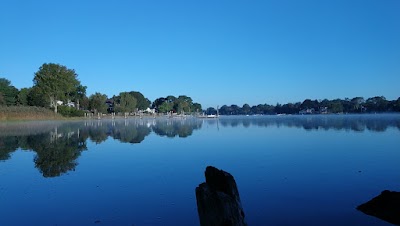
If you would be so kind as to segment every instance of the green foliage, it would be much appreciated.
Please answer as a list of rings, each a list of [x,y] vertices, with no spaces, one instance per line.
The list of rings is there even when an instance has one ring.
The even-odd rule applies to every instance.
[[[28,96],[32,89],[30,88],[22,88],[19,92],[17,96],[17,101],[18,105],[22,105],[27,106],[28,104]]]
[[[75,108],[67,106],[59,106],[58,109],[58,113],[65,117],[83,117],[85,112],[83,110],[79,110]]]
[[[159,106],[158,107],[158,112],[162,113],[166,113],[172,111],[173,107],[173,103],[170,103],[166,101],[164,102]]]
[[[400,96],[395,102],[394,106],[394,110],[400,112]]]
[[[139,110],[145,110],[150,106],[151,102],[147,98],[146,99],[142,93],[134,91],[129,92],[129,94],[133,96],[135,98],[137,102],[136,106],[138,109]]]
[[[201,112],[202,111],[202,107],[201,104],[197,103],[193,103],[192,108],[193,108],[192,111],[195,112]]]
[[[120,93],[117,103],[115,106],[115,112],[134,112],[136,109],[137,101],[135,97],[130,93],[126,92],[121,92],[123,93]]]
[[[96,93],[90,96],[89,99],[89,109],[95,113],[95,114],[100,113],[107,113],[107,111],[108,105],[106,104],[107,98],[108,97],[104,94],[103,94],[96,92]]]
[[[50,106],[53,107],[55,112],[57,112],[57,100],[66,101],[72,96],[77,95],[79,87],[82,87],[79,80],[77,79],[77,75],[73,69],[69,69],[63,65],[51,63],[48,64],[44,63],[35,74],[33,81],[35,86],[49,99]]]
[[[5,105],[9,106],[17,104],[16,103],[18,93],[18,89],[17,89],[13,86],[12,86],[10,81],[4,78],[0,78],[0,105]]]
[[[85,96],[80,100],[80,104],[79,108],[82,109],[89,109],[89,98],[86,96]]]
[[[29,106],[48,107],[50,106],[50,102],[49,98],[47,98],[43,92],[39,87],[35,86],[30,89],[28,94],[27,97],[27,101]]]
[[[156,109],[159,113],[164,113],[172,111],[179,113],[186,112],[184,113],[197,112],[202,111],[200,103],[193,103],[192,98],[184,95],[182,95],[177,98],[171,95],[164,98],[159,98],[155,100],[152,104],[152,107]]]
[[[370,112],[382,112],[386,110],[389,104],[385,97],[381,96],[375,96],[377,97],[368,98],[366,101],[365,106],[367,107],[367,111]]]
[[[343,105],[340,99],[336,99],[336,100],[331,101],[329,106],[328,107],[332,113],[342,113],[344,109]]]
[[[184,95],[182,95],[175,99],[174,103],[174,107],[173,107],[175,112],[179,113],[184,112],[191,112],[191,108],[193,103],[191,98]]]
[[[74,91],[69,94],[70,98],[75,101],[76,105],[76,108],[79,109],[81,108],[81,102],[86,100],[87,99],[86,95],[86,91],[87,87],[79,84]]]
[[[5,105],[5,102],[3,94],[0,92],[0,106],[3,105]]]

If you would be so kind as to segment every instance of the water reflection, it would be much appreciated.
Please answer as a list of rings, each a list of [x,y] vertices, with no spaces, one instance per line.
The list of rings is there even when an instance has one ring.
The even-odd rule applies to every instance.
[[[251,126],[266,127],[280,127],[301,128],[308,131],[315,130],[349,130],[358,132],[362,132],[368,130],[378,132],[382,132],[391,127],[396,127],[400,130],[400,114],[383,114],[369,115],[365,115],[313,115],[309,116],[305,115],[297,115],[271,116],[267,117],[263,116],[235,117],[236,116],[220,118],[219,122],[222,127],[235,127],[242,126],[246,128]],[[214,121],[209,123],[215,123]]]
[[[178,120],[170,119],[162,120],[150,119],[148,120],[99,120],[72,122],[40,122],[18,123],[5,123],[0,125],[0,160],[6,160],[10,158],[12,153],[18,149],[29,150],[36,152],[34,159],[35,166],[41,173],[45,177],[55,177],[74,170],[78,164],[77,160],[82,151],[87,150],[87,139],[99,145],[110,137],[123,143],[127,143],[136,144],[142,142],[152,131],[159,136],[176,137],[187,137],[193,134],[193,130],[201,128],[202,122],[194,119],[190,120]]]
[[[5,161],[11,157],[11,153],[19,149],[36,152],[34,159],[35,166],[44,177],[55,177],[74,170],[78,164],[77,160],[83,151],[87,150],[87,141],[99,144],[110,138],[117,140],[122,143],[138,144],[145,140],[147,136],[153,133],[159,136],[170,138],[178,137],[184,138],[192,135],[195,130],[201,129],[203,124],[214,127],[237,127],[241,126],[245,129],[252,126],[263,127],[280,127],[301,128],[307,130],[348,130],[360,132],[368,130],[381,132],[391,127],[400,129],[400,115],[339,115],[337,116],[277,116],[223,117],[216,119],[199,119],[193,118],[181,119],[151,118],[147,119],[119,120],[98,120],[67,122],[36,122],[14,123],[0,123],[0,160]]]

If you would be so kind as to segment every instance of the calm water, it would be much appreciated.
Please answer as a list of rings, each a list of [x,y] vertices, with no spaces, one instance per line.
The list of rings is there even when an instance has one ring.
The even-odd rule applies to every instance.
[[[100,120],[72,122],[48,122],[0,123],[0,225],[199,225],[196,207],[195,187],[205,180],[203,173],[207,165],[211,165],[229,172],[235,177],[249,225],[391,225],[383,221],[359,212],[355,208],[386,189],[400,191],[400,115],[330,115],[326,116],[271,116],[225,117],[203,120],[193,118],[181,119],[164,119]]]

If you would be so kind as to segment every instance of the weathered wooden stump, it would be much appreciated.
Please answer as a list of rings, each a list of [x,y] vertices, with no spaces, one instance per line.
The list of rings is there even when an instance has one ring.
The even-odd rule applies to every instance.
[[[400,192],[390,191],[386,190],[381,192],[381,194],[367,202],[357,207],[357,209],[364,213],[368,215],[374,216],[388,222],[396,225],[400,225]]]
[[[197,208],[201,226],[248,226],[244,219],[245,215],[241,203],[236,183],[232,175],[224,171],[211,166],[207,166],[205,173],[206,182],[199,185],[196,189]]]

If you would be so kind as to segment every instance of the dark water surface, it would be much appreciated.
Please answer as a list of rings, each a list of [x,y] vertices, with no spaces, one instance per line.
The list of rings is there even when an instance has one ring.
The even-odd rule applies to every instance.
[[[99,120],[67,122],[46,122],[0,123],[0,225],[199,225],[196,207],[195,187],[204,180],[205,167],[211,165],[229,172],[236,178],[248,225],[391,225],[383,221],[357,211],[356,207],[387,189],[400,192],[400,115],[323,115],[317,116],[271,116],[221,117],[217,119],[161,119]]]

